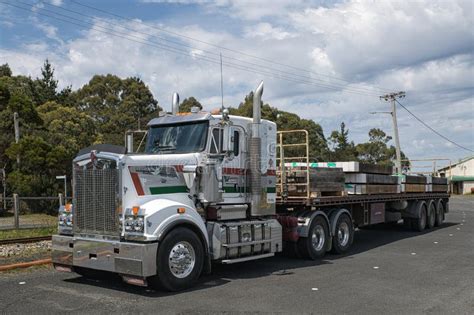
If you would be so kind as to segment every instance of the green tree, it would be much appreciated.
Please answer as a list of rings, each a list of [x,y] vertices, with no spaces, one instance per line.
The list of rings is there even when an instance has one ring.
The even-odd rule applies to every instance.
[[[12,72],[8,64],[9,63],[4,63],[6,64],[0,65],[0,77],[7,76],[5,77],[10,77],[12,76]]]
[[[331,147],[330,158],[333,161],[356,161],[358,154],[355,145],[353,141],[349,141],[349,131],[346,127],[345,123],[343,121],[340,126],[340,131],[334,130],[328,139],[328,141]]]
[[[312,161],[318,161],[325,160],[328,155],[328,149],[326,140],[321,126],[312,120],[302,119],[296,114],[280,110],[267,104],[263,104],[262,109],[262,118],[275,122],[278,130],[308,130],[309,150],[309,156]],[[229,108],[230,114],[248,117],[252,117],[253,113],[253,92],[250,92],[245,98],[243,103],[242,101],[237,108]],[[289,143],[304,142],[304,134],[302,133],[292,135],[288,134],[284,138],[285,143]],[[287,157],[291,154],[293,156],[297,155],[302,156],[307,155],[303,147],[286,148]]]
[[[161,110],[148,87],[138,78],[132,78],[122,79],[114,75],[109,74],[107,75],[95,75],[88,83],[78,90],[72,93],[70,97],[72,103],[81,111],[89,115],[94,121],[96,125],[100,136],[105,142],[119,145],[123,145],[123,139],[125,130],[143,128],[150,119],[157,116],[159,111]]]
[[[37,78],[35,81],[36,88],[35,99],[37,105],[40,105],[48,101],[56,100],[56,91],[58,87],[58,82],[54,76],[54,69],[50,63],[48,59],[46,59],[43,66],[41,70],[41,78]]]
[[[186,98],[179,106],[179,112],[191,112],[191,108],[194,107],[198,107],[200,111],[203,108],[200,102],[195,99],[194,97],[188,97],[190,98]]]
[[[377,128],[373,128],[368,132],[369,137],[369,141],[365,143],[358,144],[356,147],[360,160],[369,163],[389,165],[394,165],[394,161],[396,160],[396,150],[394,146],[389,146],[388,143],[392,138],[386,134],[383,130]],[[408,160],[407,156],[401,151],[402,160]],[[402,166],[409,167],[409,162],[405,162]]]

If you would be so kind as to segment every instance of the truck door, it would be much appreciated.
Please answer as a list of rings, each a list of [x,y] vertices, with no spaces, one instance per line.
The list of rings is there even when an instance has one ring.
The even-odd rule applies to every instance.
[[[246,174],[247,176],[246,168],[244,164],[246,160],[246,153],[245,146],[246,148],[244,129],[239,126],[230,126],[230,138],[232,150],[227,154],[223,161],[222,171],[223,177],[224,202],[234,203],[245,202],[245,196],[247,191],[246,182]]]

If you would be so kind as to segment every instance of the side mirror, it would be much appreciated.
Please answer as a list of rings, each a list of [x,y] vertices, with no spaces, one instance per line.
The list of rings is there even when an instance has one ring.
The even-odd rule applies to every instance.
[[[229,125],[224,125],[223,132],[223,146],[222,151],[226,153],[231,152],[232,152],[234,148],[234,144],[233,144],[231,128]]]

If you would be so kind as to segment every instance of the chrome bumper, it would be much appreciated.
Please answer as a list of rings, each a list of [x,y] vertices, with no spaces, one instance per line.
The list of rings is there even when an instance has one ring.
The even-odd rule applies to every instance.
[[[66,266],[89,268],[99,270],[114,272],[124,275],[130,275],[142,277],[148,277],[156,274],[156,256],[158,247],[158,243],[142,243],[144,244],[85,238],[58,235],[54,235],[52,239],[52,260],[54,264]]]

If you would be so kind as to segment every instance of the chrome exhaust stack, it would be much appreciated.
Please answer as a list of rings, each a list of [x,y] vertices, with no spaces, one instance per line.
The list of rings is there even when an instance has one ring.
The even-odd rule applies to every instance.
[[[179,94],[175,92],[173,95],[172,102],[172,115],[176,115],[179,111]]]
[[[263,80],[253,94],[253,114],[252,133],[249,142],[250,166],[251,203],[251,216],[257,216],[262,215],[262,193],[262,184],[261,161],[262,141],[260,133],[261,125],[261,99],[263,92]]]

